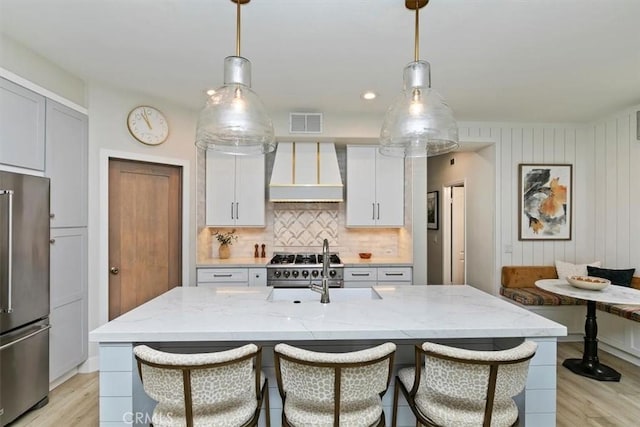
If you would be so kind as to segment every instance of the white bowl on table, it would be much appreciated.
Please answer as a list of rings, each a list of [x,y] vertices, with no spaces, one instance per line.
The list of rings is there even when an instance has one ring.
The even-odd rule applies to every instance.
[[[566,278],[566,279],[569,284],[575,287],[588,290],[601,290],[607,287],[611,283],[610,280],[597,277],[589,276],[570,276]]]

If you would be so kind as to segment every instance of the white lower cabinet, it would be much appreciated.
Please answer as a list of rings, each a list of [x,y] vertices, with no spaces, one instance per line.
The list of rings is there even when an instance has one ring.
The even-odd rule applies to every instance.
[[[267,272],[266,268],[249,268],[248,270],[249,282],[249,286],[267,286]]]
[[[266,280],[267,274],[266,267],[249,268],[235,267],[207,267],[203,268],[197,268],[197,286],[212,286],[216,287],[233,286],[266,286]]]
[[[249,268],[199,268],[197,271],[197,286],[249,286]]]
[[[396,282],[399,284],[412,284],[412,267],[379,267],[377,270],[377,282]]]
[[[50,342],[50,381],[54,380],[82,363],[87,358],[88,352],[87,283],[86,257],[87,251],[87,228],[70,228],[68,229],[51,229],[50,260],[50,321],[51,325]]]
[[[377,281],[377,268],[373,267],[346,267],[344,270],[344,288],[363,288],[375,286]]]
[[[344,270],[344,288],[362,288],[385,284],[402,285],[412,285],[412,267],[346,267]]]

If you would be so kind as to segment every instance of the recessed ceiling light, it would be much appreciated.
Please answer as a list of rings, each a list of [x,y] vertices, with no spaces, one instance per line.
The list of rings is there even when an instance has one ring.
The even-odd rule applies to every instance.
[[[210,96],[211,96],[216,93],[215,89],[208,89],[206,92],[207,95]]]
[[[371,91],[366,91],[368,92],[365,92],[361,95],[362,99],[367,100],[371,100],[375,99],[377,95],[375,92]]]

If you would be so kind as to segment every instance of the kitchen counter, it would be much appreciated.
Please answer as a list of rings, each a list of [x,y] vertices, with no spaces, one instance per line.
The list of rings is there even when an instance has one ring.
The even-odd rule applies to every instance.
[[[362,259],[357,256],[353,257],[340,257],[345,267],[361,267],[365,266],[378,267],[412,267],[413,263],[412,259],[397,257],[372,257],[369,259]]]
[[[365,347],[384,341],[395,341],[398,345],[396,368],[412,363],[414,344],[428,340],[486,349],[507,348],[527,339],[538,342],[539,350],[534,360],[536,381],[528,383],[526,391],[526,407],[521,408],[521,416],[530,425],[542,426],[555,425],[556,337],[567,335],[566,327],[467,285],[447,286],[378,286],[374,288],[381,299],[364,299],[341,301],[335,289],[332,303],[322,305],[319,297],[298,303],[291,301],[268,301],[272,288],[217,288],[177,287],[90,332],[90,341],[100,342],[101,425],[121,421],[124,413],[151,411],[153,404],[142,391],[132,356],[132,347],[141,341],[168,351],[217,351],[252,341],[262,345],[265,356],[265,367],[271,388],[272,423],[279,425],[280,406],[270,353],[276,343],[284,341],[324,351],[346,351]],[[398,425],[412,425],[410,411],[404,407]],[[385,414],[391,415],[391,390],[385,396]]]
[[[324,305],[319,303],[320,295],[313,301],[304,301],[298,304],[287,301],[266,301],[272,288],[262,287],[205,288],[201,287],[177,287],[98,328],[90,333],[90,340],[102,342],[187,341],[210,341],[363,339],[406,339],[504,337],[566,336],[566,327],[466,285],[452,286],[382,286],[374,287],[383,299],[364,299],[334,302]]]
[[[232,257],[227,259],[212,258],[199,260],[196,267],[224,267],[247,268],[264,267],[268,264],[270,257],[263,258],[247,257]]]
[[[264,267],[269,263],[271,256],[265,258],[243,257],[232,257],[227,259],[211,258],[199,260],[196,266],[197,268],[216,267],[232,267],[243,268]],[[373,257],[369,259],[362,259],[357,256],[347,257],[340,257],[345,267],[360,267],[364,266],[379,267],[399,267],[406,266],[411,267],[413,264],[412,260],[404,257]]]

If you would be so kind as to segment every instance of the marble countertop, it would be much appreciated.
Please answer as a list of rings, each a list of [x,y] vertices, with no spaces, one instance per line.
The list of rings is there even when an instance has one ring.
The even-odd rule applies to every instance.
[[[640,304],[640,290],[628,287],[614,285],[610,285],[601,290],[589,290],[577,288],[569,284],[566,280],[556,279],[543,279],[535,282],[536,286],[547,291],[579,299],[603,302],[613,304],[632,304],[630,305]]]
[[[411,339],[566,336],[567,331],[565,327],[510,303],[466,285],[448,286],[376,286],[375,291],[383,298],[342,301],[332,288],[332,303],[321,305],[319,293],[316,299],[294,303],[290,301],[267,301],[273,288],[263,287],[220,288],[202,287],[177,287],[90,332],[90,342],[206,341],[340,340],[349,339]]]

